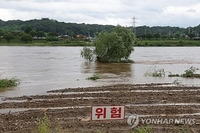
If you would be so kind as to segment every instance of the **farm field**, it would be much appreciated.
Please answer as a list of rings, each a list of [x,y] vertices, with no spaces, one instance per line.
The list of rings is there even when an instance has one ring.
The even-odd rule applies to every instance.
[[[8,97],[4,99],[3,103],[0,104],[0,132],[18,133],[19,132],[37,132],[37,120],[43,118],[45,114],[50,120],[52,130],[59,126],[62,132],[97,132],[97,131],[113,133],[120,132],[134,132],[127,123],[127,118],[133,114],[137,114],[139,118],[139,124],[134,128],[150,127],[153,133],[185,132],[185,131],[193,133],[200,132],[200,87],[188,86],[179,86],[166,83],[158,84],[121,84],[97,87],[75,88],[70,88],[48,91],[46,95],[38,95],[15,97]],[[95,121],[90,120],[91,112],[91,105],[125,105],[125,120],[117,120]],[[152,122],[156,119],[163,120],[162,122]]]

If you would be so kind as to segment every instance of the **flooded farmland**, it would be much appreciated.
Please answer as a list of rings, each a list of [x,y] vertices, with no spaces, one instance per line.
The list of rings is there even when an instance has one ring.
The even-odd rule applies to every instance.
[[[71,87],[80,87],[97,86],[114,84],[125,83],[131,83],[135,84],[140,83],[160,83],[167,82],[172,83],[176,78],[172,78],[166,77],[162,78],[146,77],[145,78],[144,74],[150,67],[155,66],[159,69],[162,68],[173,73],[177,73],[181,74],[192,66],[200,68],[200,47],[136,47],[134,52],[131,54],[130,58],[136,62],[133,64],[105,64],[93,62],[91,63],[85,62],[85,60],[81,58],[80,53],[83,47],[12,47],[4,46],[0,48],[0,70],[1,78],[9,78],[16,77],[20,79],[21,83],[18,87],[11,90],[12,91],[1,92],[0,96],[19,96],[23,95],[44,94],[49,90],[55,89],[59,89]],[[190,79],[180,78],[180,81],[184,84],[196,85],[200,85],[199,79]],[[100,74],[103,78],[95,82],[85,79],[91,76],[96,73]]]
[[[0,132],[11,132],[15,133],[22,132],[35,132],[37,125],[36,118],[43,118],[45,113],[52,123],[53,128],[59,125],[66,132],[94,132],[100,130],[107,132],[131,132],[132,130],[127,123],[127,118],[132,114],[138,114],[140,121],[138,127],[150,126],[155,133],[164,133],[187,130],[191,132],[200,132],[200,84],[199,79],[178,78],[181,84],[177,85],[172,84],[178,77],[145,77],[144,74],[150,67],[155,66],[158,68],[162,68],[173,73],[177,73],[182,74],[184,71],[192,66],[200,68],[200,55],[198,47],[136,47],[130,58],[136,62],[132,64],[105,64],[93,62],[91,63],[85,62],[80,56],[80,51],[83,47],[0,47],[0,73],[2,78],[11,78],[15,76],[21,80],[21,84],[17,87],[0,93],[1,98],[0,107]],[[114,120],[94,122],[90,120],[90,111],[92,105],[125,105],[125,120],[112,121]],[[157,124],[146,121],[151,119],[176,119],[191,120],[192,123],[172,123]],[[85,80],[95,73],[101,74],[102,78],[96,81]],[[147,119],[143,123],[143,119]]]

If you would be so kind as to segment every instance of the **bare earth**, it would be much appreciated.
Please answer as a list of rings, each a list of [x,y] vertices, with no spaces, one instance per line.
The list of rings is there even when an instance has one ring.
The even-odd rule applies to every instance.
[[[126,132],[128,133],[133,131],[127,123],[127,117],[132,114],[136,114],[139,116],[140,122],[137,128],[150,126],[154,133],[172,133],[181,132],[185,133],[186,130],[191,133],[200,133],[200,87],[179,86],[175,86],[165,83],[167,84],[140,84],[136,85],[128,84],[114,85],[98,87],[76,88],[68,88],[60,90],[50,91],[49,90],[48,95],[36,95],[28,97],[27,96],[17,97],[11,97],[3,99],[4,101],[0,105],[0,133],[32,133],[37,132],[37,118],[43,118],[45,113],[50,119],[52,128],[58,127],[62,128],[62,132],[77,132],[75,133],[84,132],[88,133],[102,131],[102,132],[121,133]],[[91,105],[125,105],[125,114],[126,118],[122,120],[94,121],[90,121]],[[142,123],[142,119],[151,119],[157,118],[162,119],[175,119],[179,118],[186,119],[192,119],[194,123],[178,124],[174,124],[170,123],[166,124]]]

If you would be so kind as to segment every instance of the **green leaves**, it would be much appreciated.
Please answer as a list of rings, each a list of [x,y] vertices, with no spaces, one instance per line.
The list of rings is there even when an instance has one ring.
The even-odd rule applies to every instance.
[[[51,125],[50,121],[47,115],[45,114],[47,113],[45,113],[43,118],[39,119],[40,118],[37,118],[38,132],[39,133],[50,133],[51,131],[50,127]]]
[[[192,78],[200,78],[200,74],[196,74],[196,71],[200,69],[197,68],[192,66],[188,69],[183,72],[186,72],[180,75],[178,74],[172,74],[171,72],[167,71],[166,71],[163,69],[156,69],[156,66],[152,67],[151,66],[147,72],[145,72],[144,76],[160,77],[165,77],[166,74],[169,73],[168,76],[169,77],[177,77]]]
[[[156,66],[152,67],[151,66],[147,72],[145,72],[144,76],[148,76],[157,77],[165,77],[165,75],[166,73],[164,69],[156,69]]]
[[[124,27],[118,26],[117,26],[109,32],[102,32],[97,36],[95,41],[94,42],[95,50],[97,57],[97,61],[102,62],[120,62],[123,60],[124,60],[128,59],[133,50],[134,50],[133,47],[135,39],[135,36],[131,30]]]
[[[94,80],[101,79],[101,76],[99,74],[95,74],[92,76],[87,78],[87,80]]]
[[[4,78],[6,79],[0,79],[0,90],[4,90],[4,89],[9,87],[13,87],[17,86],[20,82],[19,79],[18,79],[14,77],[11,79]]]
[[[198,68],[191,66],[189,69],[185,70],[185,73],[181,75],[184,77],[198,77],[199,79],[200,75],[200,74],[196,74],[196,71],[199,70]]]
[[[7,32],[3,37],[8,43],[14,38],[13,34],[11,32]]]
[[[28,34],[24,33],[21,37],[21,41],[23,41],[27,43],[29,40],[31,42],[32,41],[32,37]]]
[[[81,54],[82,58],[83,58],[88,61],[93,61],[94,57],[94,55],[93,50],[87,47],[84,47],[82,51],[81,50]]]

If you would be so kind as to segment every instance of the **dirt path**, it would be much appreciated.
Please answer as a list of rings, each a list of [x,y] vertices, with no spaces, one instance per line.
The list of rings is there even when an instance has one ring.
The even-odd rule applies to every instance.
[[[142,84],[138,85],[122,84],[120,85],[115,85],[98,87],[76,88],[69,88],[60,90],[50,91],[49,90],[48,95],[40,95],[5,98],[3,103],[0,104],[0,132],[17,133],[31,133],[36,132],[37,124],[37,118],[43,118],[45,113],[50,119],[52,128],[60,126],[63,132],[96,132],[100,130],[104,132],[112,132],[114,133],[129,132],[133,131],[127,123],[127,118],[132,114],[138,114],[140,122],[137,127],[150,126],[155,133],[163,132],[164,133],[181,131],[186,130],[190,130],[190,132],[200,132],[200,87],[174,86],[170,84]],[[94,121],[90,121],[90,111],[92,105],[125,105],[125,120]],[[151,122],[156,119],[163,120],[174,120],[181,119],[186,121],[177,124],[172,122],[156,123]]]

